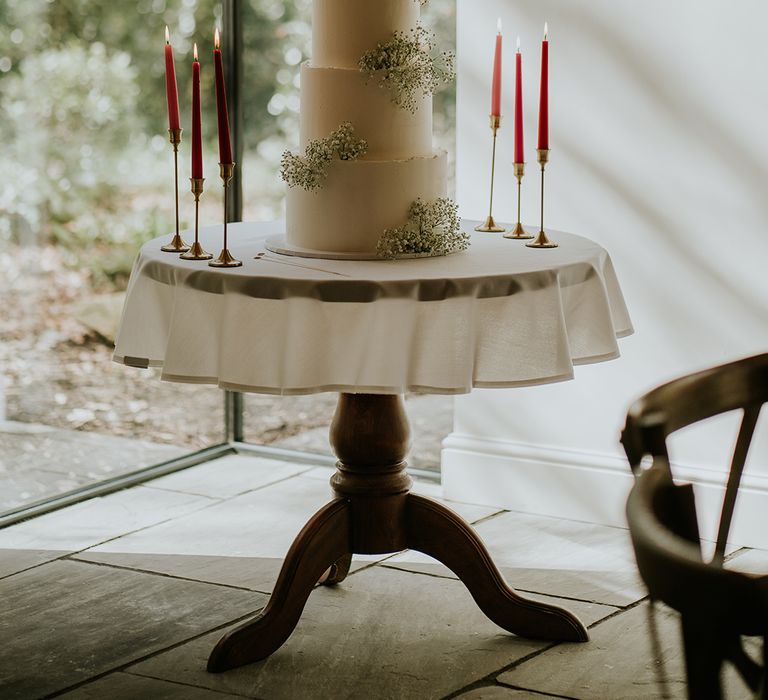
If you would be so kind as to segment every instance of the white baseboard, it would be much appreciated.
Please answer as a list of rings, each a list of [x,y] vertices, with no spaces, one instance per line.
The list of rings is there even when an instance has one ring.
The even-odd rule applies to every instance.
[[[442,481],[445,498],[453,500],[505,508],[511,510],[626,528],[624,505],[634,480],[626,460],[618,455],[592,453],[539,445],[525,444],[453,433],[442,443]],[[768,477],[752,474],[747,470],[743,477],[730,539],[735,545],[768,548],[768,535],[764,515],[768,510]],[[672,465],[676,479],[694,483],[702,535],[710,537],[719,516],[725,472],[684,465]]]

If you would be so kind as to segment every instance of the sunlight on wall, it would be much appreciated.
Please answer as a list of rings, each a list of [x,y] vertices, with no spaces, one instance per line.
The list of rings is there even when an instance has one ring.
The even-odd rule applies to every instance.
[[[486,213],[490,139],[488,117],[492,42],[498,15],[505,26],[504,122],[500,135],[496,217],[508,221],[514,216],[512,161],[513,56],[515,35],[522,35],[528,174],[524,183],[523,219],[535,224],[539,193],[535,159],[540,41],[545,19],[550,27],[551,162],[547,172],[547,226],[589,236],[604,245],[613,257],[637,333],[619,343],[624,357],[617,361],[577,369],[575,382],[529,389],[477,392],[457,399],[455,433],[533,444],[619,455],[618,432],[629,402],[652,386],[673,376],[768,349],[768,197],[764,194],[768,175],[768,91],[764,90],[768,51],[763,35],[768,16],[768,6],[758,0],[739,2],[582,0],[566,3],[550,0],[489,0],[480,4],[459,3],[458,46],[459,50],[457,188],[463,216],[481,219]],[[682,462],[717,468],[722,451],[712,452],[713,440],[732,439],[716,429],[704,437],[680,436],[674,453]],[[751,471],[768,473],[768,422],[763,421],[763,439],[753,450]]]

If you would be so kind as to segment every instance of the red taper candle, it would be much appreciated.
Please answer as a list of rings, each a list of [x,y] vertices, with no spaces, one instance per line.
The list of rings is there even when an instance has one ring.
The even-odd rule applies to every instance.
[[[523,116],[522,85],[522,71],[520,45],[520,38],[518,35],[517,40],[516,64],[515,103],[515,109],[514,128],[515,132],[514,145],[514,163],[524,163],[524,139]]]
[[[496,117],[501,117],[501,89],[502,67],[502,32],[501,17],[498,20],[498,29],[496,38],[495,49],[492,84],[492,95],[491,116]]]
[[[218,128],[219,150],[219,162],[222,164],[232,164],[232,155],[225,84],[219,34],[218,28],[215,28],[214,45],[215,88],[217,104]]]
[[[192,156],[191,177],[197,179],[203,178],[202,144],[201,121],[200,80],[200,67],[196,42],[193,46],[192,87]]]
[[[538,150],[549,150],[549,144],[548,96],[548,26],[545,21],[544,32],[544,37],[542,43],[541,66],[540,102],[539,115],[538,144]]]
[[[170,36],[168,26],[165,26],[165,71],[166,89],[168,108],[168,113],[169,129],[173,130],[180,129],[180,121],[178,97],[173,48],[170,42]]]

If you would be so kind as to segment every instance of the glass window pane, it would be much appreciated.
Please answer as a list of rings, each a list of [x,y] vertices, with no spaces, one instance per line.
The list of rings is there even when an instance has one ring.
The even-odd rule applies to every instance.
[[[6,175],[0,193],[0,489],[0,511],[163,460],[220,441],[223,434],[223,396],[217,388],[160,383],[158,370],[140,370],[114,365],[110,359],[124,292],[136,252],[141,243],[172,231],[172,152],[168,142],[162,46],[167,23],[173,40],[185,139],[180,160],[181,227],[189,227],[193,216],[187,187],[192,43],[198,42],[202,61],[203,121],[208,190],[202,200],[201,221],[208,224],[221,218],[221,195],[212,185],[217,168],[216,124],[211,55],[213,26],[221,24],[222,8],[219,0],[138,0],[130,4],[93,0],[0,0],[0,21],[12,31],[0,33],[0,162]],[[283,216],[284,187],[278,173],[282,151],[297,146],[299,98],[298,69],[311,52],[310,0],[244,0],[243,4],[244,58],[244,219],[273,219]],[[289,439],[331,421],[335,395],[284,399],[250,396],[245,403],[248,438],[261,442]],[[433,0],[424,8],[425,24],[436,30],[441,47],[455,46],[455,0]],[[451,88],[435,98],[435,143],[453,155],[455,91]]]
[[[218,1],[140,0],[131,3],[96,0],[0,0],[0,21],[11,30],[0,33],[0,161],[5,175],[0,191],[0,395],[0,511],[158,462],[223,439],[223,396],[217,388],[160,383],[157,371],[125,368],[111,362],[112,345],[128,277],[138,247],[147,239],[168,233],[173,225],[171,150],[167,137],[163,50],[165,23],[173,27],[183,120],[188,123],[191,40],[210,43],[213,25],[220,10]],[[207,108],[207,153],[214,159],[215,125]],[[219,216],[220,204],[211,196],[205,216]],[[182,206],[182,224],[190,222],[190,206]],[[184,183],[188,174],[187,150],[180,174]]]

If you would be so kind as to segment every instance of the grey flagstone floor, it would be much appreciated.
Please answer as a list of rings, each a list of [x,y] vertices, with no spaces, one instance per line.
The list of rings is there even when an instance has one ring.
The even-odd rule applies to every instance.
[[[0,531],[0,699],[53,697],[106,699],[300,698],[437,698],[506,699],[553,697],[604,700],[686,697],[677,616],[665,607],[650,607],[637,574],[626,530],[456,503],[449,504],[475,525],[510,584],[532,597],[554,601],[575,611],[590,628],[591,641],[585,644],[557,644],[526,640],[506,633],[482,616],[465,588],[445,567],[418,553],[355,558],[351,575],[338,587],[315,589],[294,634],[278,652],[262,662],[222,674],[207,674],[204,663],[214,643],[226,629],[264,606],[288,545],[309,516],[328,500],[330,469],[244,456],[230,456],[105,497],[92,500]],[[737,550],[730,560],[753,570],[768,570],[768,551]],[[730,698],[750,697],[732,672],[727,673]],[[415,491],[439,499],[439,485],[417,481]],[[653,645],[648,625],[658,628],[658,645]]]

